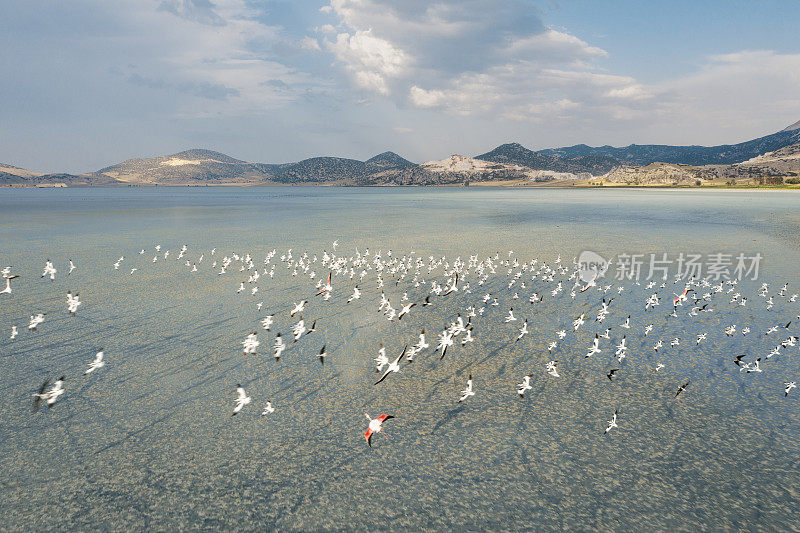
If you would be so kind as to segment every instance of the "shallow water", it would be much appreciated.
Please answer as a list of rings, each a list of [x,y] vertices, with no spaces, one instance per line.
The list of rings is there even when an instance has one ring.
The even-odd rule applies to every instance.
[[[798,335],[800,305],[776,294],[787,281],[790,295],[800,290],[800,195],[781,191],[730,191],[411,188],[139,188],[127,189],[0,190],[0,266],[13,265],[13,293],[0,298],[0,530],[192,528],[235,529],[607,529],[614,530],[737,529],[796,530],[800,514],[799,394],[783,395],[784,382],[800,380],[800,352],[797,345],[766,361],[766,354],[789,334]],[[330,301],[313,298],[314,284],[301,274],[294,278],[277,257],[287,252],[322,256],[336,238],[341,256],[365,251],[467,259],[475,255],[554,263],[559,253],[567,266],[584,249],[609,257],[626,253],[761,253],[760,277],[735,286],[749,301],[746,307],[729,303],[730,293],[715,296],[712,313],[668,319],[670,297],[684,286],[668,279],[661,306],[645,312],[646,284],[608,279],[609,294],[591,290],[570,298],[571,281],[556,298],[541,279],[508,291],[507,266],[469,294],[464,291],[415,308],[401,321],[389,322],[376,311],[380,293],[372,271],[361,284],[363,299],[346,305],[354,281],[338,278]],[[377,387],[373,360],[382,341],[392,358],[425,327],[432,346],[439,331],[488,291],[501,300],[475,320],[475,343],[453,346],[442,361],[430,348]],[[258,267],[274,248],[275,279],[261,278],[257,295],[235,290],[248,276],[236,268],[221,276],[209,263],[225,255],[250,253]],[[66,392],[53,409],[31,413],[32,395],[44,379],[66,375]],[[289,308],[307,298],[306,321],[318,320],[316,333],[291,343]],[[365,413],[395,415],[369,449],[364,441]],[[420,302],[429,291],[406,280],[383,289],[397,308],[403,293]],[[731,360],[742,353],[762,357],[763,373],[742,374]],[[502,321],[510,306],[529,321],[531,334],[515,344],[520,324]],[[237,417],[231,417],[237,382],[254,398]],[[600,355],[584,358],[595,333],[613,327]],[[251,331],[259,330],[260,354],[243,356],[240,342]],[[269,351],[275,331],[281,331],[289,346],[279,363]],[[98,349],[106,352],[106,366],[85,378],[82,373]],[[602,298],[614,296],[611,313],[602,325],[593,322]],[[83,303],[74,317],[66,312],[66,290],[79,291]],[[456,401],[469,373],[474,375],[476,395],[460,405]],[[628,335],[629,355],[621,365],[612,356],[622,334]],[[534,374],[533,389],[521,400],[515,391],[524,374]],[[183,244],[192,263],[205,254],[194,274],[176,257]],[[47,257],[59,268],[54,282],[39,277]],[[756,291],[766,281],[776,304],[768,310]],[[570,332],[550,357],[546,347],[560,328]],[[549,359],[558,359],[561,378],[550,378],[543,368]],[[29,315],[48,313],[36,332],[26,330]],[[606,421],[619,408],[619,427],[604,436]],[[270,333],[257,322],[269,312],[277,315]],[[588,322],[573,334],[570,322],[583,312]],[[315,356],[323,343],[331,354],[323,367]],[[767,337],[767,328],[793,320],[793,325]],[[535,289],[546,298],[533,306],[526,300]],[[265,401],[272,400],[277,412],[260,417]],[[674,391],[688,380],[690,384],[678,403]],[[162,258],[152,263],[155,244],[162,244]],[[625,333],[619,326],[629,314],[633,327]],[[621,368],[613,383],[606,378],[609,368]],[[446,282],[441,268],[426,278]],[[652,322],[655,330],[644,339],[641,328]],[[697,347],[694,338],[704,331],[709,339]],[[739,331],[729,338],[723,330],[734,323]],[[15,341],[8,338],[14,324],[21,328]],[[67,277],[69,258],[79,267]],[[655,353],[652,347],[661,338],[666,346]],[[119,271],[111,265],[125,255]]]

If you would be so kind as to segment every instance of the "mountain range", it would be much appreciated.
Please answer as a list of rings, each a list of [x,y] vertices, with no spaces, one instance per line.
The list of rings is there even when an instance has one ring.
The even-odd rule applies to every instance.
[[[194,149],[157,157],[131,159],[84,174],[43,174],[0,163],[0,186],[106,186],[197,185],[425,185],[458,184],[466,182],[529,183],[571,180],[591,183],[680,185],[695,184],[697,180],[761,179],[778,176],[800,176],[800,120],[778,132],[738,144],[714,146],[631,145],[623,147],[577,145],[568,147],[533,151],[517,143],[508,143],[473,158],[457,154],[442,160],[416,164],[388,150],[365,161],[335,157],[315,157],[292,163],[270,164],[243,161],[212,150]]]

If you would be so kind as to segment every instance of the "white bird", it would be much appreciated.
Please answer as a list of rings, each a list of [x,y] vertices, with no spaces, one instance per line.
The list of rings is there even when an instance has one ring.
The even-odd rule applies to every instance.
[[[362,298],[361,297],[361,292],[358,287],[357,285],[356,285],[353,290],[353,294],[351,295],[347,301],[348,304],[354,300]]]
[[[402,308],[401,309],[397,316],[398,320],[399,320],[409,312],[412,307],[416,305],[416,303],[410,303],[402,306]]]
[[[68,275],[72,273],[77,267],[76,267],[71,259],[69,261],[69,270]]]
[[[99,351],[92,362],[90,362],[89,367],[83,374],[88,374],[99,368],[103,367],[106,363],[103,361],[104,353],[103,351]]]
[[[523,382],[517,386],[517,392],[521,398],[524,398],[524,395],[527,390],[532,390],[532,386],[531,386],[530,382],[532,375],[527,375],[523,377]]]
[[[301,316],[298,322],[291,327],[294,338],[294,342],[297,342],[301,338],[303,334],[306,330],[302,316]]]
[[[615,410],[611,420],[608,421],[608,425],[604,432],[606,434],[608,434],[612,428],[614,428],[618,427],[617,422],[618,410]]]
[[[785,397],[789,395],[788,394],[792,389],[797,387],[796,383],[794,381],[785,383]]]
[[[18,334],[18,329],[16,325],[13,325],[12,327],[10,339],[11,340],[15,339]]]
[[[554,361],[549,361],[546,366],[546,370],[548,374],[554,377],[560,377],[560,375],[557,371],[557,366],[556,368],[557,361],[553,360]]]
[[[599,336],[596,334],[592,344],[589,349],[587,355],[584,357],[588,358],[595,354],[599,353],[602,351],[599,347]]]
[[[236,405],[233,412],[232,416],[234,416],[240,412],[244,406],[251,403],[252,399],[246,393],[244,389],[241,384],[237,384],[237,392]]]
[[[513,308],[510,308],[506,317],[505,320],[506,323],[510,322],[515,321],[517,320],[514,315],[513,312]]]
[[[466,330],[466,334],[463,338],[461,342],[461,346],[466,346],[467,343],[475,341],[472,335],[472,328],[470,328]]]
[[[254,354],[260,343],[257,338],[257,332],[251,332],[242,342],[244,354]]]
[[[72,315],[76,314],[77,309],[81,304],[78,293],[73,294],[69,291],[67,294],[67,300],[68,310]]]
[[[391,373],[396,373],[400,371],[399,362],[406,352],[408,346],[406,346],[398,357],[393,361],[389,364],[386,370],[383,375],[375,384],[376,385],[380,383]]]
[[[49,276],[52,282],[55,278],[57,271],[50,260],[47,258],[46,263],[41,277]]]
[[[1,289],[0,294],[11,294],[12,291],[10,283],[11,279],[12,279],[19,276],[10,276],[5,278],[6,283],[6,287],[2,290]]]
[[[294,308],[290,311],[290,316],[294,316],[295,314],[303,311],[305,306],[307,302],[306,300],[301,300],[300,302],[295,304]]]
[[[34,316],[32,314],[30,317],[30,321],[28,327],[29,330],[36,330],[36,329],[39,324],[43,323],[44,319],[44,313],[40,313]]]
[[[525,320],[519,333],[518,337],[517,337],[515,342],[518,341],[527,334],[529,333],[527,320]]]
[[[438,343],[436,349],[441,351],[440,359],[443,359],[447,350],[447,348],[453,345],[453,337],[452,333],[448,330],[444,330],[439,336]]]
[[[265,416],[274,412],[276,410],[273,406],[271,401],[268,401],[264,409],[260,415]]]
[[[273,346],[274,350],[274,357],[276,360],[280,360],[281,354],[287,348],[281,337],[281,333],[277,333]]]
[[[274,317],[274,315],[267,315],[266,317],[261,320],[261,324],[264,329],[268,331],[270,330],[270,326],[272,325]]]
[[[458,401],[459,403],[462,402],[471,396],[474,396],[473,385],[473,379],[471,373],[468,378],[467,383],[465,389],[461,391],[461,396]]]
[[[414,347],[415,352],[418,353],[430,347],[429,343],[426,342],[425,331],[423,328],[419,336],[419,340]]]
[[[49,408],[52,407],[59,397],[64,394],[63,384],[66,377],[62,376],[54,383],[52,388],[48,391],[44,391],[46,390],[48,383],[47,379],[40,387],[39,392],[34,395],[35,397],[33,410],[36,411],[41,400],[45,400]]]

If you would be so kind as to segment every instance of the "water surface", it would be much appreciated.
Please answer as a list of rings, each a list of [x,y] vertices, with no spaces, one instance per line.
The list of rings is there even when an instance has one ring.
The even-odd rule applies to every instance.
[[[731,359],[741,352],[763,357],[795,328],[766,337],[768,327],[795,319],[800,309],[776,292],[787,281],[790,293],[800,292],[800,196],[784,191],[739,191],[404,188],[139,188],[129,189],[0,190],[0,266],[14,265],[14,293],[0,297],[0,530],[198,528],[250,530],[399,529],[795,529],[800,518],[799,394],[784,398],[783,383],[800,379],[799,348],[787,347],[757,374],[740,373]],[[715,298],[715,312],[694,318],[668,319],[667,297],[684,285],[668,282],[662,307],[645,312],[646,286],[609,279],[608,284],[625,286],[602,327],[593,322],[603,293],[549,296],[550,285],[539,281],[509,291],[505,267],[472,294],[461,292],[391,323],[376,312],[380,293],[373,272],[362,283],[363,299],[345,305],[354,282],[342,278],[329,302],[314,297],[308,277],[294,276],[277,260],[275,279],[260,279],[258,295],[235,292],[247,275],[234,269],[220,276],[209,262],[225,255],[250,253],[259,267],[270,250],[322,256],[338,238],[340,255],[361,251],[467,259],[475,255],[554,263],[559,254],[567,265],[584,249],[602,254],[761,253],[760,279],[736,285],[749,306],[728,305],[729,294]],[[454,347],[443,361],[430,350],[376,388],[373,361],[380,341],[395,355],[425,327],[432,345],[438,332],[487,291],[502,301],[476,322],[474,344]],[[289,308],[302,298],[310,299],[305,319],[318,321],[317,332],[288,348],[279,364],[267,353],[243,356],[240,341],[257,329],[264,349],[278,330],[289,339]],[[617,380],[609,382],[604,374],[617,365],[611,345],[591,360],[583,358],[595,332],[610,327],[616,345],[628,314],[635,326],[627,333],[630,350]],[[53,409],[31,414],[32,395],[43,380],[65,374],[67,392]],[[364,443],[365,413],[395,415],[371,449]],[[384,289],[397,308],[403,293],[420,302],[428,290],[405,281]],[[546,345],[581,312],[588,322],[549,355]],[[519,325],[502,321],[510,305],[530,322],[531,335],[514,344]],[[255,399],[238,417],[230,417],[237,382]],[[105,349],[107,366],[86,378],[82,373],[97,350]],[[476,396],[461,405],[455,401],[469,373],[475,376]],[[79,291],[83,304],[75,317],[66,313],[66,290]],[[533,389],[522,401],[514,390],[524,374],[534,374]],[[772,310],[755,293],[765,281],[776,296]],[[175,257],[183,244],[192,263],[205,256],[194,273]],[[39,276],[48,257],[59,270],[54,283]],[[48,313],[36,332],[25,330],[30,314]],[[753,329],[750,335],[725,336],[723,329],[733,324]],[[604,436],[605,421],[619,408],[619,428]],[[271,332],[261,331],[258,321],[269,312],[277,316]],[[543,365],[557,358],[562,378],[549,378]],[[324,342],[331,355],[323,367],[314,356]],[[267,399],[278,408],[270,417],[259,416]],[[678,403],[675,389],[688,380],[692,384]],[[526,299],[535,290],[547,297],[533,306]],[[709,341],[696,348],[694,336],[707,331]],[[651,322],[655,331],[644,339],[641,327]],[[162,245],[162,257],[153,264],[154,245]],[[651,347],[661,338],[668,347],[657,353]],[[11,325],[20,326],[19,337],[9,340]],[[69,258],[79,267],[67,277]],[[441,269],[430,277],[444,283]]]

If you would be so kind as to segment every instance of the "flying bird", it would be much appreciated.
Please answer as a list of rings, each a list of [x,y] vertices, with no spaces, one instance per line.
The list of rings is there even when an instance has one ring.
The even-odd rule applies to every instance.
[[[369,416],[369,414],[365,413],[366,418],[369,420],[368,428],[364,436],[369,446],[371,447],[371,439],[373,435],[382,432],[382,424],[387,420],[394,418],[393,415],[383,414],[374,419]]]
[[[250,404],[252,400],[246,393],[244,389],[241,384],[237,384],[237,397],[235,401],[236,403],[232,416],[234,416],[240,412],[244,406]]]

